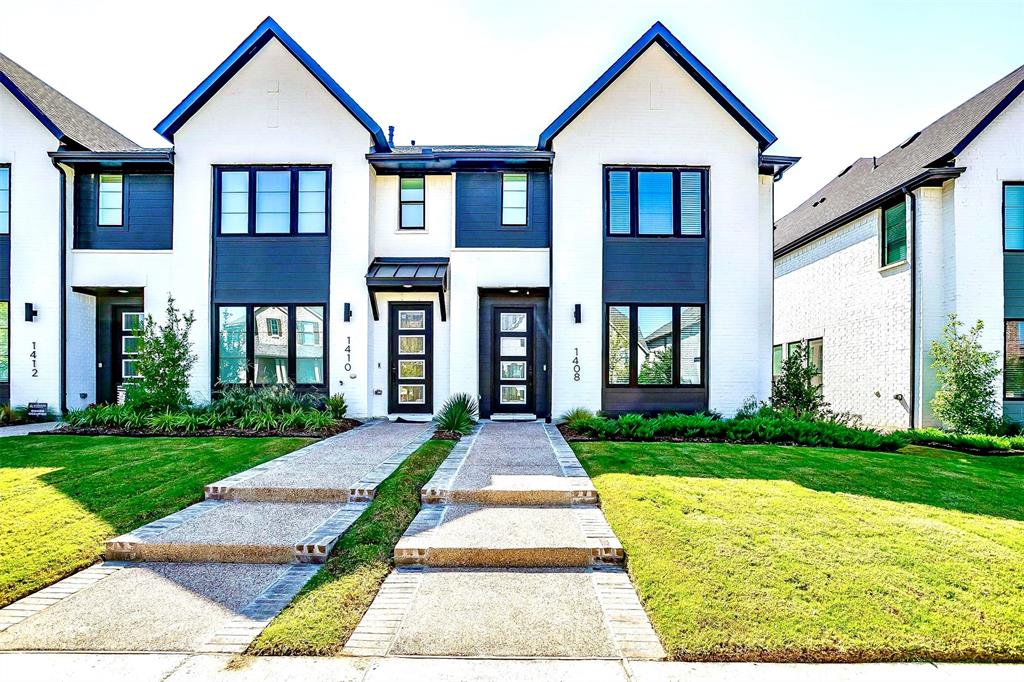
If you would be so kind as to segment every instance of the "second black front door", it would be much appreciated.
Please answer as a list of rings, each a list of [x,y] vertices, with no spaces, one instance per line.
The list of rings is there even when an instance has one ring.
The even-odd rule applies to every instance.
[[[111,378],[113,384],[108,393],[112,402],[119,400],[119,391],[125,382],[138,377],[136,363],[137,345],[144,321],[143,307],[135,305],[114,305],[112,309]]]
[[[535,400],[533,380],[534,328],[533,307],[497,307],[494,312],[494,352],[492,413],[522,413],[531,414],[535,412]]]
[[[390,343],[389,347],[390,381],[388,407],[390,413],[414,413],[429,414],[433,412],[432,393],[432,304],[415,304],[393,303],[390,305],[389,322]]]

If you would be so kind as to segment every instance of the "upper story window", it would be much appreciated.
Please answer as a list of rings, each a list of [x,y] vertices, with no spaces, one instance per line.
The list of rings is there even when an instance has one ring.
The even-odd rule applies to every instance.
[[[881,249],[881,265],[886,266],[906,260],[907,256],[907,245],[906,202],[902,201],[888,208],[883,211]]]
[[[607,167],[605,173],[605,221],[607,234],[611,236],[656,237],[703,237],[707,222],[707,171],[703,169],[663,167]]]
[[[117,174],[100,174],[98,180],[98,217],[97,224],[102,227],[123,227],[123,175]]]
[[[502,178],[502,226],[527,226],[528,182],[528,173],[503,173]]]
[[[1012,183],[1005,183],[1003,187],[1003,213],[1004,249],[1008,251],[1024,251],[1024,182],[1016,182]]]
[[[0,166],[0,234],[9,234],[10,230],[10,166]]]
[[[215,193],[217,205],[215,212],[215,228],[223,235],[254,235],[321,234],[327,233],[329,222],[330,190],[330,169],[326,167],[222,167],[215,170]]]
[[[425,229],[425,176],[408,176],[399,178],[400,186],[400,220],[399,225],[400,229]]]

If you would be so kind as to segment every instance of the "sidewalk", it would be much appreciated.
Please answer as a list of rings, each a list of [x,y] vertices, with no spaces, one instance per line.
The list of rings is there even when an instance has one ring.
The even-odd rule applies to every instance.
[[[741,682],[852,682],[898,679],[902,682],[1018,682],[1024,675],[1024,666],[975,664],[771,664],[737,663],[625,662],[618,660],[508,660],[452,658],[338,658],[264,657],[235,659],[225,655],[50,653],[0,653],[0,670],[9,682],[100,682],[129,679],[133,682],[284,682],[295,680],[306,682],[392,682],[396,680],[491,682]]]

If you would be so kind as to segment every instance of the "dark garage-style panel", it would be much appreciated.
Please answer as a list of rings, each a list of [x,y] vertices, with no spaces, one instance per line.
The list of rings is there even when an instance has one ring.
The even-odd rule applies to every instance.
[[[115,227],[101,227],[97,225],[98,174],[89,172],[75,175],[75,228],[74,247],[82,249],[133,249],[158,250],[171,249],[173,244],[173,175],[169,173],[124,173],[123,193],[124,207],[123,217],[124,225]]]
[[[278,236],[218,236],[214,241],[213,297],[215,302],[283,304],[325,302],[329,299],[330,237],[326,235]]]
[[[528,175],[527,226],[501,226],[502,188],[501,172],[460,172],[456,174],[456,246],[474,248],[544,248],[550,245],[550,174],[545,171],[530,171]]]

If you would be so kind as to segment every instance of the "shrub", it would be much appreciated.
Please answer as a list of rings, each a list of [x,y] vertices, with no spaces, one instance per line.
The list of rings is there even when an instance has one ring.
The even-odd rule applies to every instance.
[[[280,425],[280,420],[278,415],[268,410],[261,410],[247,413],[236,420],[235,425],[242,429],[258,431],[273,431],[278,429]]]
[[[290,384],[272,386],[252,387],[234,386],[223,389],[219,398],[212,403],[210,409],[218,413],[228,415],[236,419],[257,412],[265,412],[276,415],[281,415],[299,409],[312,408],[316,400],[314,395],[297,393]]]
[[[971,451],[983,453],[988,452],[1004,452],[1024,450],[1024,437],[1017,435],[1000,436],[983,434],[961,434],[946,432],[932,428],[923,428],[902,432],[911,443],[941,447],[958,450]]]
[[[810,352],[808,344],[801,343],[791,350],[782,364],[780,375],[772,381],[771,407],[777,410],[787,410],[800,417],[817,418],[827,411],[829,406],[823,399],[820,387],[814,385],[813,380],[819,372],[810,361]]]
[[[437,418],[437,426],[439,430],[457,433],[465,435],[471,431],[478,416],[478,406],[476,400],[466,393],[459,393],[451,396],[442,407]]]
[[[139,377],[126,382],[125,403],[142,411],[154,412],[178,409],[188,404],[188,385],[189,375],[198,357],[191,352],[189,336],[195,317],[193,312],[182,315],[175,305],[174,297],[168,296],[165,325],[157,325],[151,315],[146,317],[141,329],[136,330],[138,337],[135,361]]]
[[[570,428],[576,430],[576,424],[594,417],[594,415],[591,411],[581,407],[577,407],[569,410],[561,416],[561,420]]]
[[[332,414],[315,410],[306,410],[303,414],[302,422],[305,429],[309,431],[322,431],[336,426],[336,420]]]
[[[148,416],[145,420],[145,424],[150,430],[161,432],[172,432],[176,430],[178,415],[169,411]]]
[[[984,327],[983,321],[979,320],[965,332],[961,331],[962,324],[955,313],[949,315],[948,321],[943,330],[941,341],[933,341],[931,345],[932,362],[940,388],[936,391],[931,403],[934,414],[956,434],[997,432],[999,425],[995,383],[1001,372],[998,363],[998,352],[985,352],[978,339]]]
[[[344,418],[347,412],[347,404],[343,394],[335,394],[325,399],[324,403],[324,407],[329,414],[336,419],[340,419]]]

